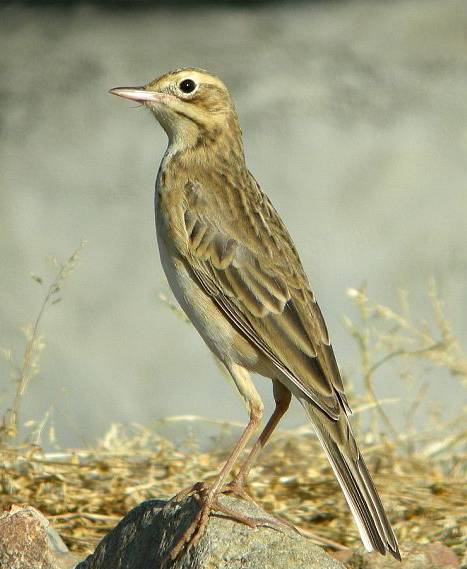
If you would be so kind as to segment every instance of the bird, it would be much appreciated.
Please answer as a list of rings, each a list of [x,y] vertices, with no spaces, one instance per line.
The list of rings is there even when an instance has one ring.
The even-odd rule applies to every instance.
[[[349,423],[351,411],[326,324],[291,236],[275,208],[247,167],[238,116],[229,90],[220,78],[200,68],[189,67],[171,71],[140,87],[118,87],[110,90],[111,94],[140,103],[151,112],[167,134],[168,144],[157,174],[155,190],[155,216],[157,240],[162,266],[175,298],[211,351],[231,376],[247,407],[250,419],[213,483],[198,483],[179,494],[185,496],[191,493],[199,501],[199,512],[172,552],[172,558],[197,544],[205,532],[211,511],[226,510],[217,497],[228,490],[242,494],[249,472],[294,396],[304,408],[340,485],[366,549],[401,559],[397,540]],[[227,481],[241,455],[261,424],[264,406],[251,378],[253,372],[272,381],[275,409],[233,481]],[[255,521],[229,511],[230,516],[253,527]]]

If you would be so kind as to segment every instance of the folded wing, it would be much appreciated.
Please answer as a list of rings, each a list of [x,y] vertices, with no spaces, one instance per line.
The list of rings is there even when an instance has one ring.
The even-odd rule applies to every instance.
[[[207,189],[198,185],[190,187],[184,209],[184,220],[187,242],[185,254],[190,257],[188,263],[199,283],[214,300],[226,317],[286,375],[306,397],[323,411],[329,418],[337,419],[344,408],[350,414],[341,378],[322,314],[311,290],[290,236],[266,196],[256,186],[248,193],[250,202],[245,204],[245,215],[226,224],[226,216],[222,215],[222,224],[217,222],[216,208]]]

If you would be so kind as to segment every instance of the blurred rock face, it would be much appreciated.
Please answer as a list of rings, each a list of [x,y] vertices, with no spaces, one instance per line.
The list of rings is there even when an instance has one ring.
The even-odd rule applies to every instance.
[[[397,286],[411,290],[415,313],[424,317],[426,282],[432,274],[438,279],[448,314],[463,341],[467,339],[462,319],[467,309],[465,235],[467,165],[467,52],[465,41],[467,18],[463,1],[430,1],[319,3],[255,8],[105,11],[83,7],[66,10],[9,8],[1,10],[1,127],[0,168],[2,172],[0,242],[2,261],[1,345],[20,351],[24,343],[18,328],[36,315],[42,292],[27,278],[30,271],[45,275],[43,258],[52,255],[65,259],[84,238],[88,243],[77,269],[67,283],[63,302],[47,314],[44,330],[48,344],[41,362],[42,374],[32,386],[23,417],[40,418],[52,404],[65,443],[75,443],[78,437],[95,437],[113,420],[148,422],[163,415],[193,413],[219,418],[243,419],[246,414],[193,330],[179,321],[156,297],[167,289],[155,249],[152,196],[155,175],[166,145],[165,136],[147,112],[109,96],[106,90],[117,85],[140,85],[172,68],[195,65],[220,74],[233,91],[243,128],[248,164],[288,224],[329,324],[342,367],[358,368],[351,342],[338,323],[341,313],[350,311],[344,288],[367,282],[371,296],[393,303]],[[438,382],[431,395],[439,401],[450,400],[447,388]],[[381,396],[399,392],[393,381],[380,386]],[[302,421],[301,413],[292,411],[289,422]],[[259,379],[264,394],[271,386]]]

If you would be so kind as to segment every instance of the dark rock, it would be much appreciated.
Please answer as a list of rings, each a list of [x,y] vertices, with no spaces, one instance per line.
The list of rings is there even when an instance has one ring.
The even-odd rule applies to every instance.
[[[165,561],[168,552],[198,511],[197,503],[191,497],[176,505],[158,500],[144,502],[130,512],[100,543],[93,554],[80,564],[76,569],[157,569],[161,568],[186,569],[303,569],[343,569],[343,565],[309,540],[286,528],[276,529],[265,527],[253,529],[230,519],[221,514],[211,515],[206,533],[197,546],[174,562]],[[221,496],[222,503],[243,514],[258,518],[272,518],[255,504],[228,496]]]

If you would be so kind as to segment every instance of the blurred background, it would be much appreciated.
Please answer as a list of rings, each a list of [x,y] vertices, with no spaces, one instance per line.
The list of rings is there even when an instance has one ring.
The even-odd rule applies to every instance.
[[[396,307],[398,288],[408,289],[414,317],[420,322],[432,318],[427,292],[429,278],[434,276],[455,334],[466,345],[467,277],[467,7],[464,0],[346,1],[336,2],[198,2],[4,3],[0,11],[0,172],[0,256],[1,266],[0,345],[8,356],[0,361],[0,411],[9,407],[16,387],[9,352],[20,366],[26,341],[21,328],[36,319],[53,272],[47,257],[66,260],[82,241],[87,242],[60,295],[63,300],[46,311],[40,329],[46,344],[21,409],[21,420],[40,420],[50,411],[61,445],[83,444],[103,435],[112,421],[149,423],[166,415],[196,414],[212,419],[246,421],[246,411],[194,330],[179,319],[158,296],[169,293],[156,250],[153,217],[153,187],[158,166],[166,147],[165,135],[147,111],[107,94],[113,86],[140,85],[173,68],[199,66],[221,75],[233,93],[243,130],[247,162],[290,228],[328,323],[341,367],[358,392],[359,362],[355,345],[342,325],[342,314],[356,315],[345,289],[366,284],[370,297]],[[442,371],[429,373],[428,398],[447,416],[461,405],[461,393]],[[378,377],[377,396],[394,397],[402,392],[400,379],[387,370]],[[283,424],[296,425],[306,420],[296,404]],[[257,383],[271,409],[271,385],[259,377]],[[400,422],[405,408],[394,406],[387,411]],[[42,286],[30,277],[31,272],[43,279]]]

